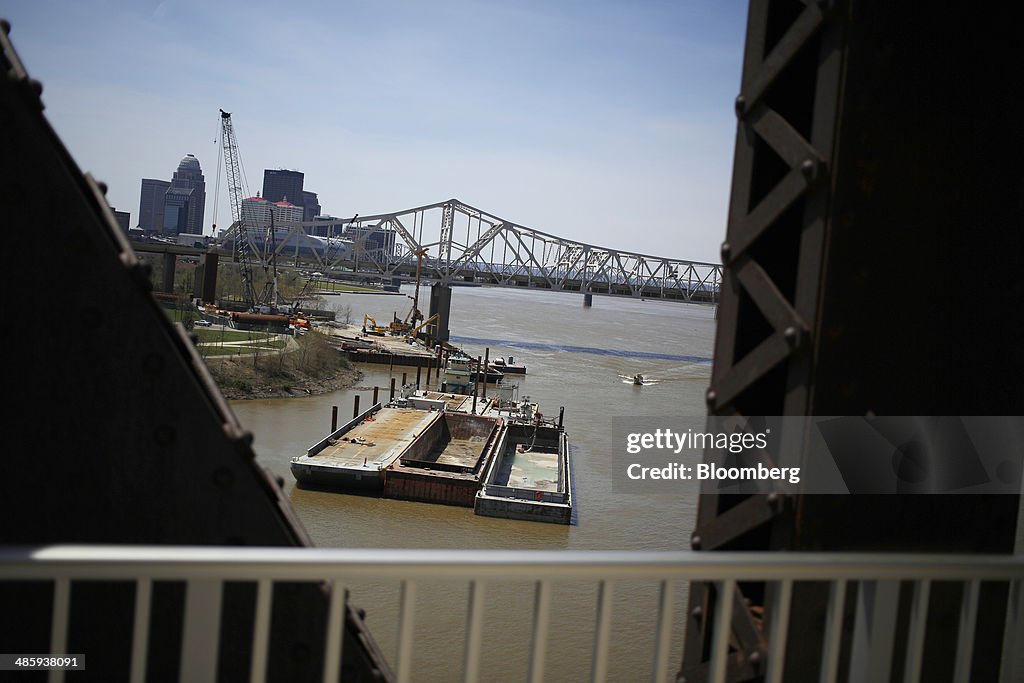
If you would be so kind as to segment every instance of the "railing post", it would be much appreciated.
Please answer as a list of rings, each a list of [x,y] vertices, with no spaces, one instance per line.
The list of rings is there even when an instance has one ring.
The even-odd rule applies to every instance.
[[[139,579],[136,584],[130,678],[131,683],[143,683],[146,679],[146,667],[148,651],[148,641],[151,600],[152,582],[148,579]]]
[[[67,639],[71,586],[69,578],[61,577],[54,581],[53,613],[51,631],[50,652],[54,654],[62,654],[67,652]],[[48,679],[49,683],[59,683],[64,680],[64,673],[62,669],[52,669]]]
[[[899,583],[895,581],[864,581],[859,584],[853,642],[850,661],[849,683],[885,683],[889,682],[893,650],[893,642],[898,606]]]
[[[187,582],[180,671],[180,680],[192,683],[213,683],[216,679],[220,624],[222,585],[218,580],[200,579]]]
[[[608,659],[608,654],[612,616],[612,583],[607,580],[602,580],[599,585],[597,610],[595,631],[592,660],[592,682],[597,683],[602,683],[607,679]]]

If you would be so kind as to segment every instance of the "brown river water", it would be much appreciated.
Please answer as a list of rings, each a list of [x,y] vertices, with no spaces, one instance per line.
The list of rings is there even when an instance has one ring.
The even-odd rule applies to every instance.
[[[511,356],[527,365],[528,375],[506,381],[518,383],[520,395],[535,399],[546,416],[556,416],[562,405],[571,445],[575,523],[569,526],[474,516],[471,509],[296,489],[288,462],[330,431],[332,406],[338,406],[340,422],[351,416],[356,393],[363,409],[370,405],[374,385],[386,400],[391,377],[388,366],[362,365],[363,378],[353,388],[319,396],[231,402],[242,425],[254,433],[258,463],[285,480],[285,492],[314,542],[320,547],[672,551],[687,550],[696,512],[696,498],[680,495],[612,494],[612,416],[704,416],[704,393],[709,383],[715,322],[712,306],[594,297],[593,307],[583,307],[582,295],[460,286],[452,291],[451,340],[472,355]],[[419,587],[413,681],[461,680],[467,585],[448,584]],[[533,597],[531,582],[489,587],[486,591],[482,681],[523,680],[526,676]],[[555,585],[547,680],[589,680],[597,589]],[[648,680],[658,588],[616,584],[609,681]],[[352,587],[352,602],[366,609],[372,634],[393,663],[396,645],[398,591],[392,583]],[[412,303],[404,288],[401,295],[349,294],[325,297],[326,306],[349,312],[354,323],[368,314],[380,323],[407,314]],[[622,378],[638,372],[658,382],[641,388]],[[682,649],[678,623],[673,655],[675,672]],[[676,597],[676,622],[685,604],[682,586]],[[403,370],[415,382],[416,369],[394,367],[399,384]],[[427,309],[425,290],[419,308]]]

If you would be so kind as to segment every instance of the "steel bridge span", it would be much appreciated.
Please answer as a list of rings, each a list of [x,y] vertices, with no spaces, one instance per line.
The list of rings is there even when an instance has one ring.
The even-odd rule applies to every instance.
[[[304,261],[322,270],[343,269],[393,280],[415,279],[419,254],[423,254],[421,280],[440,286],[464,283],[570,292],[697,303],[717,303],[722,277],[722,266],[716,264],[647,255],[578,242],[513,223],[455,199],[396,212],[339,220],[270,224],[236,222],[225,234],[222,243],[238,240],[258,264],[267,269],[275,258],[280,263]]]

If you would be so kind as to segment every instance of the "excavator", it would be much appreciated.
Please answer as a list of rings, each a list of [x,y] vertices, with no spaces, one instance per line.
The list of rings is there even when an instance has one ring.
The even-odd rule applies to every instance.
[[[390,331],[389,327],[378,326],[375,319],[364,313],[364,318],[362,330],[363,334],[375,335],[382,336],[387,335]],[[371,323],[368,327],[367,323]]]
[[[418,322],[424,319],[423,313],[418,309],[418,305],[422,267],[422,260],[428,249],[422,249],[416,252],[417,261],[415,295],[411,296],[413,304],[408,314],[404,320],[399,320],[396,315],[387,327],[379,326],[373,318],[364,314],[363,334],[402,336],[407,337],[415,337],[416,332],[423,328],[427,323],[417,326]],[[367,322],[373,323],[367,328]],[[437,318],[433,315],[432,319]]]

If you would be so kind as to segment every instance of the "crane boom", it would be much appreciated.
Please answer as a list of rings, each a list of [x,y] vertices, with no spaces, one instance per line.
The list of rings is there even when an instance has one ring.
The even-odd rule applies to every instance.
[[[233,221],[237,222],[242,220],[242,203],[245,193],[241,171],[241,164],[237,141],[234,131],[230,113],[220,109],[222,133],[221,137],[228,183],[228,189]]]
[[[221,137],[233,223],[235,260],[239,264],[244,298],[250,309],[259,303],[253,282],[251,263],[251,250],[249,230],[244,217],[242,203],[247,193],[245,186],[237,140],[235,135],[230,113],[220,109],[221,121]]]

